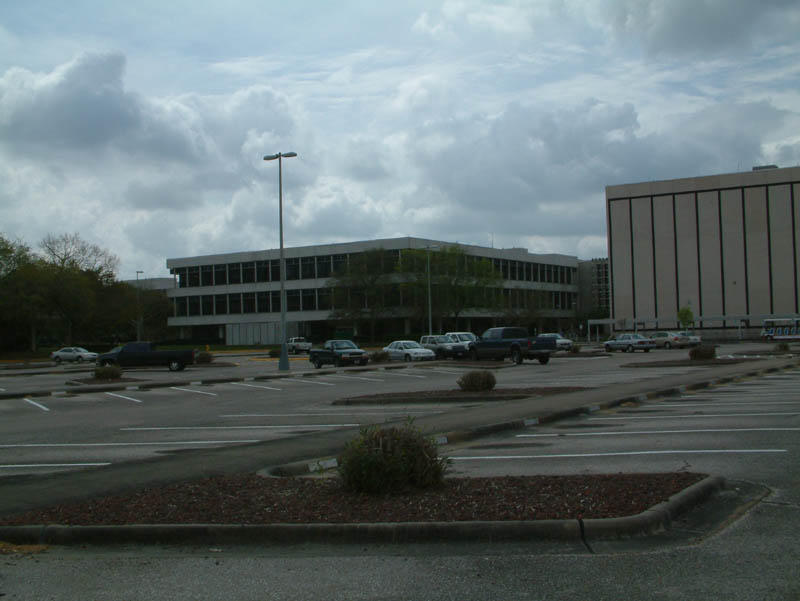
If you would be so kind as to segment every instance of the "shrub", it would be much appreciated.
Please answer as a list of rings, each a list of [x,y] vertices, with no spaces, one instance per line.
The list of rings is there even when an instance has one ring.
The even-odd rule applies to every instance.
[[[118,365],[109,365],[105,366],[99,366],[94,369],[94,378],[98,380],[111,380],[120,379],[122,375],[122,368]]]
[[[383,351],[378,351],[371,353],[370,358],[370,363],[384,363],[390,360],[388,352]]]
[[[496,378],[492,372],[484,370],[470,371],[457,380],[459,387],[465,391],[485,391],[492,390],[496,384]]]
[[[774,351],[779,352],[788,352],[789,350],[789,344],[786,342],[780,342],[775,345],[774,350]]]
[[[690,359],[695,360],[708,360],[716,358],[716,348],[714,345],[706,344],[701,344],[701,345],[691,348],[689,352]]]
[[[382,428],[378,426],[373,426],[362,428],[359,436],[349,442],[338,459],[338,470],[346,488],[357,492],[372,493],[396,492],[411,488],[425,488],[441,484],[450,461],[446,458],[439,457],[435,442],[421,433],[417,428],[413,427],[413,421],[409,419],[403,427]]]
[[[269,351],[269,357],[273,358],[277,358],[280,357],[280,349],[275,348],[271,348]]]
[[[580,344],[575,343],[574,342],[568,351],[572,354],[579,354],[581,350],[581,348]]]
[[[198,364],[209,364],[213,362],[214,358],[213,353],[206,351],[202,351],[195,354],[195,362]]]

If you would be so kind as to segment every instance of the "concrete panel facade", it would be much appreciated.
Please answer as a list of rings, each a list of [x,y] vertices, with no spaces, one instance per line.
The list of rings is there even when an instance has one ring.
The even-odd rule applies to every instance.
[[[757,328],[764,317],[796,315],[800,310],[800,232],[800,167],[755,170],[747,172],[606,187],[607,216],[609,228],[609,253],[612,289],[612,317],[621,328],[636,324],[662,329],[675,327],[679,307],[689,306],[694,314],[696,327],[713,329],[748,327]]]

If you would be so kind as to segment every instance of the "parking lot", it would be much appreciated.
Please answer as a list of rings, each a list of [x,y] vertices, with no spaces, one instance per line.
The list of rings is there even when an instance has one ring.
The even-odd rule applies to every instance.
[[[454,361],[409,366],[398,364],[346,369],[314,370],[305,359],[293,360],[290,374],[277,374],[275,362],[249,357],[228,358],[231,367],[193,368],[177,374],[163,370],[129,370],[125,390],[71,393],[67,380],[86,374],[64,366],[21,375],[10,372],[0,373],[0,391],[20,396],[0,399],[0,477],[78,470],[140,459],[181,450],[239,445],[332,430],[458,411],[482,404],[478,402],[333,405],[335,399],[387,392],[407,392],[457,389],[457,380],[468,368]],[[547,366],[532,362],[519,367],[507,364],[495,371],[499,389],[564,386],[593,388],[702,371],[708,367],[679,366],[675,367],[645,366],[650,362],[685,358],[686,351],[676,350],[647,353],[555,357]],[[557,444],[539,432],[516,441],[515,447],[529,450]],[[495,463],[471,461],[473,471],[498,470],[498,458]],[[45,387],[52,391],[49,395],[25,395],[23,391]],[[742,352],[740,345],[720,349],[720,354]],[[597,428],[602,422],[588,422],[577,429]],[[207,383],[211,379],[230,379],[234,381]],[[611,441],[611,435],[592,439]]]

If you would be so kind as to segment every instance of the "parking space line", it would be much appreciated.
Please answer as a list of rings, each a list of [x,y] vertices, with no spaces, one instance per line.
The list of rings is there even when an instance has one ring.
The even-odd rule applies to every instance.
[[[170,387],[171,389],[188,392],[206,395],[213,396],[219,396],[215,393],[213,393],[202,391],[177,387]]]
[[[267,386],[251,384],[232,382],[230,382],[231,385],[249,387],[255,388],[266,389],[276,391],[282,391],[283,389]]]
[[[96,443],[34,443],[12,444],[0,444],[0,448],[64,448],[87,447],[114,447],[137,446],[165,446],[188,445],[209,445],[218,444],[249,443],[260,442],[256,438],[249,440],[227,440],[205,441],[167,441],[145,442]]]
[[[335,384],[331,383],[317,381],[301,379],[297,378],[291,378],[287,381],[303,383],[320,385],[327,386],[336,386]]]
[[[243,418],[266,417],[296,417],[339,416],[343,415],[366,416],[374,415],[387,416],[417,414],[440,414],[444,411],[413,411],[391,412],[370,412],[348,411],[346,412],[310,413],[295,413],[273,414],[231,414],[219,415],[220,418]]]
[[[684,415],[662,416],[642,416],[614,417],[597,417],[587,418],[591,421],[609,421],[632,420],[663,419],[717,418],[722,417],[745,417],[743,416],[754,417],[781,416],[795,416],[800,415],[797,411],[790,413],[743,413],[721,414],[700,414]]]
[[[43,411],[49,412],[51,410],[50,409],[41,404],[34,401],[28,398],[23,398],[24,401],[42,410]]]
[[[400,377],[405,377],[421,379],[426,379],[427,377],[428,376],[409,374],[404,374],[389,372],[387,372],[387,375],[390,375]]]
[[[695,433],[720,433],[743,432],[767,432],[774,431],[778,432],[789,431],[800,431],[800,428],[745,428],[693,429],[671,430],[629,431],[586,432],[574,433],[561,433],[519,434],[515,436],[518,438],[539,438],[572,437],[605,436],[612,436],[662,434]]]
[[[127,400],[138,403],[142,403],[143,401],[130,397],[118,394],[108,392],[104,393],[109,396],[115,397]]]
[[[190,430],[226,430],[249,429],[300,429],[319,428],[352,427],[361,425],[357,423],[344,423],[342,424],[303,424],[281,425],[260,425],[238,426],[194,426],[164,427],[132,427],[120,428],[121,431],[167,431]]]
[[[724,401],[718,402],[694,403],[660,403],[643,405],[642,409],[650,408],[669,407],[705,407],[744,406],[752,407],[755,405],[796,405],[800,404],[800,400],[796,401],[768,401],[734,402],[728,402]]]
[[[109,462],[102,462],[100,463],[75,463],[71,464],[67,463],[63,464],[0,464],[0,469],[39,468],[77,467],[84,467],[107,466],[112,464]]]
[[[431,373],[436,373],[448,375],[461,375],[465,372],[458,372],[439,370],[427,370]]]
[[[383,382],[386,380],[381,379],[371,378],[356,376],[334,375],[329,375],[325,377],[347,379],[348,379],[377,382]]]
[[[627,456],[656,455],[691,454],[753,454],[776,453],[786,453],[787,449],[698,449],[696,450],[671,450],[649,451],[613,452],[605,453],[571,454],[533,455],[509,455],[462,457],[448,457],[454,461],[485,460],[504,460],[537,459],[578,458],[604,457]]]

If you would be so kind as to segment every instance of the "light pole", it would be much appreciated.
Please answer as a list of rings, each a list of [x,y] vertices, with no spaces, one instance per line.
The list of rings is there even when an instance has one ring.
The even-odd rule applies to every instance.
[[[280,247],[279,256],[280,278],[281,337],[281,345],[279,363],[278,367],[279,371],[289,371],[289,365],[288,353],[286,341],[286,307],[284,245],[282,211],[282,158],[289,158],[298,156],[296,152],[279,153],[276,154],[263,156],[263,160],[270,161],[277,159],[279,163],[279,229]]]
[[[429,246],[425,247],[427,252],[427,285],[428,307],[428,316],[429,336],[432,335],[432,304],[431,281],[430,250],[439,250],[440,246]]]
[[[136,275],[137,307],[137,341],[142,341],[142,319],[141,312],[140,295],[139,278],[139,274],[143,274],[143,271],[137,270]]]

